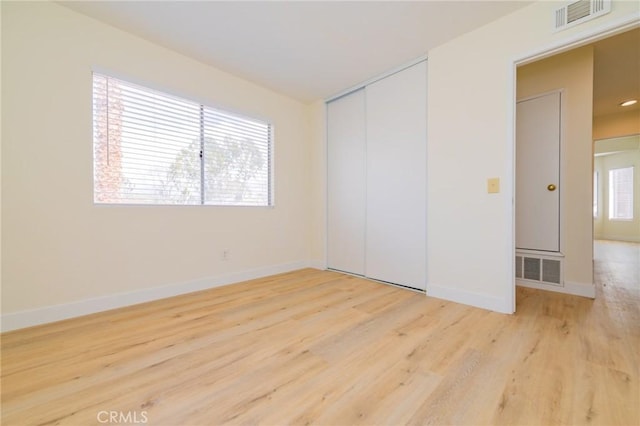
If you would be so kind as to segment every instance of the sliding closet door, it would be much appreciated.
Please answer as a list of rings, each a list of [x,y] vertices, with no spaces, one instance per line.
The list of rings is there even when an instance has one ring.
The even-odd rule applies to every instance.
[[[367,182],[366,210],[367,214],[366,231],[366,275],[372,278],[424,290],[426,286],[426,136],[427,73],[426,62],[422,62],[409,68],[371,84],[366,89],[366,121],[367,153],[366,160]]]
[[[327,263],[329,268],[361,275],[365,275],[365,203],[366,189],[365,156],[366,152],[365,129],[365,101],[364,90],[359,90],[327,104],[328,160],[328,219]]]

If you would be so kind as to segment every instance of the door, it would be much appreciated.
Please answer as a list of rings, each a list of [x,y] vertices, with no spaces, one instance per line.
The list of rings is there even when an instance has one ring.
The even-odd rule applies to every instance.
[[[556,92],[517,103],[516,118],[516,248],[554,252],[560,252],[560,166],[561,94]]]
[[[328,161],[327,216],[327,266],[332,269],[361,275],[365,275],[365,198],[366,194],[365,167],[366,142],[365,137],[365,98],[363,89],[327,103]]]
[[[427,62],[422,62],[369,85],[366,89],[366,119],[367,150],[366,165],[367,177],[366,275],[372,278],[422,290],[426,290],[426,205],[427,85]]]

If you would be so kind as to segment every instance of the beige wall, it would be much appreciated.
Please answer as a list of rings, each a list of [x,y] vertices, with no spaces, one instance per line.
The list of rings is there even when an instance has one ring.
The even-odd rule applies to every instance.
[[[71,11],[53,2],[2,3],[2,254],[2,314],[6,314],[202,280],[305,266],[310,258],[310,182],[309,115],[308,106]],[[272,121],[275,129],[275,208],[259,208],[155,206],[95,206],[92,200],[92,67],[196,100]],[[222,248],[230,249],[230,260],[221,261]]]
[[[640,133],[640,110],[633,111],[623,112],[620,113],[594,117],[593,122],[593,139],[597,140],[632,135]]]
[[[592,176],[592,116],[593,94],[593,50],[590,45],[520,67],[517,71],[517,100],[556,90],[562,90],[562,112],[561,187],[561,252],[565,255],[564,280],[580,283],[592,283],[592,192],[591,188]]]

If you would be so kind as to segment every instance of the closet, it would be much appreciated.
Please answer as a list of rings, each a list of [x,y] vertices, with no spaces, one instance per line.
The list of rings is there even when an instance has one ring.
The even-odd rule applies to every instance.
[[[414,65],[375,81],[355,91],[327,103],[327,134],[328,138],[327,263],[329,268],[424,291],[426,287],[426,146],[427,66],[425,60]]]
[[[560,143],[561,121],[561,92],[554,92],[517,102],[516,114],[516,195],[516,245],[517,249],[553,252],[560,252]]]
[[[517,284],[538,287],[538,284],[560,286],[564,286],[563,270],[564,256],[561,250],[561,165],[560,161],[562,116],[561,111],[562,94],[558,91],[553,92],[518,101],[516,109],[516,243],[515,270]]]

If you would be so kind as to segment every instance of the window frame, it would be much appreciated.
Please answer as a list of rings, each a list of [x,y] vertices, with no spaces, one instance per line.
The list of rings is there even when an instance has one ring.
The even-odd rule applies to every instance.
[[[92,124],[92,171],[93,183],[92,188],[94,205],[109,206],[123,206],[127,205],[142,206],[189,206],[275,208],[275,192],[274,188],[275,172],[274,162],[275,142],[275,126],[271,121],[241,113],[229,108],[224,108],[196,99],[179,95],[146,83],[141,83],[133,79],[120,76],[111,72],[93,69],[91,78],[92,86],[92,110],[91,114]],[[97,189],[98,181],[96,170],[100,165],[96,158],[96,144],[100,143],[96,134],[96,77],[116,80],[129,87],[133,87],[148,94],[154,94],[197,106],[200,116],[198,140],[194,140],[198,148],[190,152],[200,158],[198,171],[200,188],[199,202],[177,202],[168,197],[151,201],[137,201],[132,198],[111,199],[110,201],[102,201],[98,199],[99,193]],[[236,203],[232,202],[207,201],[205,194],[207,190],[204,184],[207,180],[204,153],[203,148],[207,132],[203,128],[203,113],[206,109],[206,114],[220,115],[225,116],[232,120],[245,121],[251,125],[264,126],[265,139],[264,164],[258,169],[258,173],[266,169],[266,184],[262,183],[258,186],[265,201]],[[105,99],[110,95],[105,90]],[[157,193],[151,197],[161,197]]]
[[[634,166],[628,166],[624,167],[619,167],[608,169],[608,221],[634,221],[634,204],[636,201],[634,197],[635,173]],[[629,169],[631,174],[630,181],[631,188],[629,192],[630,200],[630,217],[619,217],[613,214],[617,212],[616,201],[617,191],[614,190],[615,183],[612,175],[617,172],[627,171]]]

